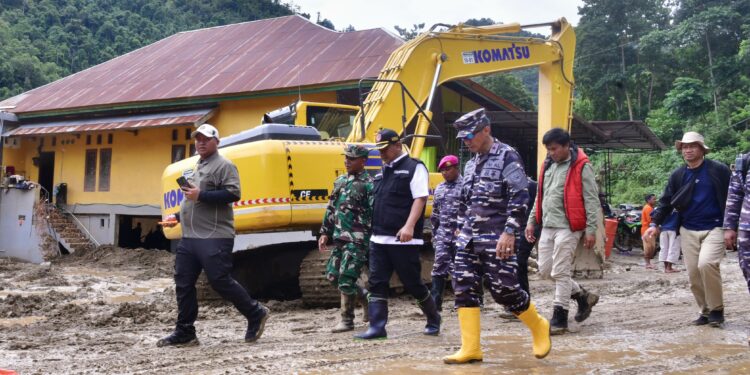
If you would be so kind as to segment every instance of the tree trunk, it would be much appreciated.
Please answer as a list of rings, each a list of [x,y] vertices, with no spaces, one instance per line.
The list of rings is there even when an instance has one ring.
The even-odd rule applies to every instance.
[[[715,114],[716,125],[720,127],[720,121],[718,109],[718,100],[717,89],[714,76],[713,69],[712,58],[712,54],[709,37],[708,35],[708,31],[706,30],[705,36],[707,47],[709,67],[709,71],[711,80],[712,88],[713,101]]]
[[[633,115],[633,111],[629,93],[628,88],[626,84],[625,73],[625,68],[624,47],[624,43],[621,43],[620,47],[621,51],[621,68],[623,79],[622,88],[625,94],[627,109],[628,107],[629,121],[633,121],[634,116]]]
[[[651,77],[649,85],[648,102],[647,104],[648,112],[650,112],[652,103],[652,99],[654,82],[654,76],[653,72],[650,72],[650,77]]]

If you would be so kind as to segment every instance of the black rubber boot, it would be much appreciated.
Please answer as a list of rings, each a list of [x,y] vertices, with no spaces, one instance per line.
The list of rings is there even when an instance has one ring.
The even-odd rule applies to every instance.
[[[593,293],[588,292],[582,286],[580,292],[579,292],[570,296],[578,303],[578,308],[574,318],[576,322],[582,322],[587,319],[590,315],[594,306],[598,303],[599,296]]]
[[[568,326],[568,310],[567,310],[560,306],[554,306],[553,315],[552,319],[550,321],[550,334],[555,335],[559,335],[563,334],[567,332]]]
[[[370,296],[368,305],[369,319],[369,325],[367,331],[354,336],[355,339],[369,340],[374,339],[383,339],[387,338],[387,333],[385,329],[385,326],[387,322],[388,314],[388,303],[387,299],[374,297]]]
[[[446,282],[446,277],[434,276],[432,279],[432,284],[431,293],[435,302],[436,306],[438,312],[442,312],[442,308],[443,296],[444,291]]]
[[[437,336],[440,331],[441,317],[437,309],[435,299],[429,294],[421,301],[416,302],[420,308],[425,315],[427,319],[427,323],[423,333],[426,335]]]
[[[157,343],[157,347],[167,347],[165,346],[181,347],[199,345],[197,337],[195,333],[195,329],[193,326],[185,327],[178,327],[170,335],[161,339]]]
[[[253,315],[255,316],[248,317],[248,325],[245,337],[245,342],[251,343],[256,341],[262,336],[264,329],[265,324],[270,314],[270,310],[262,305],[258,304],[260,308]]]

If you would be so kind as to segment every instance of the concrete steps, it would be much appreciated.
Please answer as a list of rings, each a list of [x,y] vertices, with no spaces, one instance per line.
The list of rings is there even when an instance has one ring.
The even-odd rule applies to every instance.
[[[74,222],[70,216],[60,211],[55,206],[50,206],[49,213],[47,221],[57,236],[59,242],[71,253],[80,250],[84,250],[96,247]]]

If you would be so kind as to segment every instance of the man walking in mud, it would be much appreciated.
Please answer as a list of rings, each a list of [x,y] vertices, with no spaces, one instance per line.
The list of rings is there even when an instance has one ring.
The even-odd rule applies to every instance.
[[[675,141],[675,147],[682,155],[686,164],[675,169],[670,176],[658,206],[654,212],[651,227],[645,232],[644,237],[655,237],[659,235],[660,227],[675,208],[679,212],[681,221],[680,233],[682,250],[692,292],[700,310],[700,316],[691,324],[720,327],[724,321],[723,291],[720,270],[720,264],[725,254],[724,217],[731,172],[723,163],[704,158],[711,149],[705,145],[703,136],[695,132],[686,132],[680,141]],[[731,230],[737,222],[730,221]]]
[[[423,333],[427,335],[439,335],[441,319],[429,290],[421,281],[420,249],[423,244],[423,226],[425,206],[429,192],[428,180],[429,176],[427,169],[421,161],[410,157],[404,152],[400,136],[394,130],[384,129],[376,134],[376,146],[379,150],[383,164],[382,170],[374,178],[374,197],[372,226],[373,232],[370,241],[369,266],[369,326],[366,332],[356,335],[355,338],[368,340],[387,338],[387,333],[385,328],[388,317],[388,306],[389,280],[395,270],[406,291],[413,296],[428,320]]]
[[[250,297],[247,291],[231,277],[233,248],[235,234],[232,203],[240,199],[239,175],[235,164],[218,154],[219,134],[216,128],[208,124],[202,124],[192,135],[200,158],[195,167],[182,172],[184,179],[177,179],[186,198],[181,202],[179,215],[171,215],[162,222],[163,226],[172,227],[182,222],[182,237],[177,247],[175,259],[175,278],[178,313],[176,327],[172,334],[159,340],[156,346],[185,346],[198,344],[194,323],[198,315],[198,305],[195,284],[202,270],[206,273],[209,283],[218,294],[233,304],[248,321],[245,342],[254,342],[261,337],[270,311]]]
[[[537,241],[534,232],[537,225],[542,226],[538,247],[538,258],[539,272],[542,278],[551,279],[555,285],[553,315],[550,322],[552,335],[561,334],[567,332],[569,303],[571,298],[576,300],[578,309],[574,319],[578,322],[582,322],[589,317],[593,307],[598,301],[598,295],[587,291],[571,278],[571,272],[574,254],[582,235],[585,248],[592,249],[596,242],[595,238],[599,221],[600,203],[594,173],[585,152],[570,141],[569,133],[559,128],[554,128],[544,134],[542,141],[549,153],[540,170],[537,195],[527,222],[525,236],[529,242]]]
[[[431,293],[435,301],[438,311],[442,311],[442,304],[445,285],[449,277],[453,272],[455,252],[455,239],[456,235],[461,184],[461,176],[458,163],[458,158],[454,155],[447,155],[441,159],[438,165],[438,169],[444,179],[435,189],[433,203],[433,209],[430,219],[432,226],[433,238],[432,242],[434,248],[435,256],[431,275],[432,279],[432,288]]]
[[[331,330],[334,333],[354,330],[354,311],[358,296],[365,306],[363,289],[356,284],[362,269],[367,262],[367,255],[372,226],[372,208],[373,202],[372,187],[372,179],[364,168],[370,151],[361,145],[349,145],[344,149],[346,173],[336,178],[322,224],[318,244],[320,252],[328,251],[328,242],[332,239],[334,245],[326,269],[326,277],[341,291],[341,321]]]
[[[515,150],[492,136],[490,122],[484,109],[480,108],[464,115],[455,122],[454,126],[458,132],[457,138],[461,139],[474,156],[465,166],[459,210],[459,229],[455,261],[454,284],[461,336],[461,349],[454,354],[443,358],[446,364],[460,364],[483,360],[480,339],[480,298],[482,278],[485,274],[490,282],[490,291],[494,300],[516,315],[531,331],[533,342],[533,353],[538,359],[547,356],[551,349],[548,321],[539,315],[527,292],[518,284],[516,251],[520,243],[520,231],[529,203],[528,182],[520,156]]]

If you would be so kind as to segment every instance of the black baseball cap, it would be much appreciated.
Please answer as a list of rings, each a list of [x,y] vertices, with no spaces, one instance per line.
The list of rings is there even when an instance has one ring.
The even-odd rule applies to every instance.
[[[384,148],[389,145],[394,144],[400,141],[401,139],[398,133],[393,130],[389,129],[381,129],[376,135],[375,139],[376,141],[375,149],[379,150]]]

